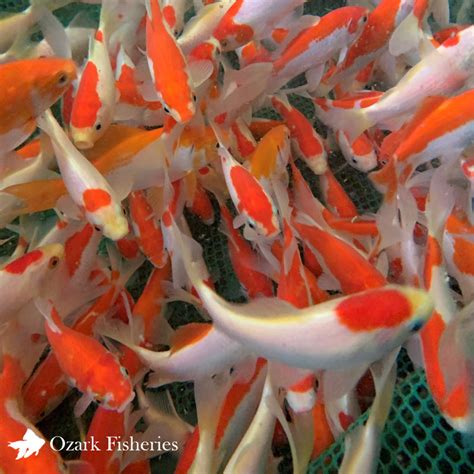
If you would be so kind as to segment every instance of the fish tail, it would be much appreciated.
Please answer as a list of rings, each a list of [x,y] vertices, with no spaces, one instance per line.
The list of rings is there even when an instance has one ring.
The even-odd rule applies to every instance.
[[[366,130],[375,125],[374,121],[369,116],[366,109],[345,109],[331,108],[328,110],[322,110],[316,103],[316,115],[327,125],[335,129],[345,131],[351,143],[361,135]]]
[[[389,51],[394,56],[399,56],[418,47],[420,41],[423,36],[418,24],[418,20],[412,11],[399,25],[392,35],[389,44]]]

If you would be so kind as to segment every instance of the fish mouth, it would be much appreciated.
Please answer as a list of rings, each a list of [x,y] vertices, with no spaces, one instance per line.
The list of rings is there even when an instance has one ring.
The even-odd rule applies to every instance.
[[[77,129],[72,126],[71,129],[71,133],[74,144],[78,149],[83,150],[92,148],[94,145],[94,140],[92,140],[91,135],[88,131],[81,129]]]
[[[81,140],[75,140],[74,143],[77,148],[81,150],[89,149],[93,147],[93,142],[89,140],[79,139]]]

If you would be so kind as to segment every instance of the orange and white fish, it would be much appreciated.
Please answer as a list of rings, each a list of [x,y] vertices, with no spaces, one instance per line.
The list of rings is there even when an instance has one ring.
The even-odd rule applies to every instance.
[[[310,247],[313,252],[318,256],[318,260],[328,274],[334,277],[342,290],[344,294],[351,294],[365,289],[381,287],[386,284],[386,278],[364,257],[362,253],[346,241],[319,227],[313,221],[299,222],[298,219],[292,221],[293,225],[300,235]],[[354,272],[347,273],[347,268],[353,268]],[[340,257],[344,254],[344,258]]]
[[[434,302],[434,313],[426,326],[421,333],[423,356],[428,384],[434,399],[448,422],[457,429],[466,432],[472,432],[474,425],[474,412],[470,400],[472,396],[470,386],[471,382],[465,372],[458,370],[456,378],[455,371],[468,361],[463,353],[458,351],[460,344],[451,339],[458,323],[456,319],[462,317],[456,313],[456,306],[447,283],[447,274],[442,251],[442,240],[446,219],[449,214],[454,203],[454,190],[448,185],[449,171],[450,164],[447,164],[437,169],[431,181],[429,197],[427,201],[426,212],[429,233],[427,242],[423,276],[425,287],[432,293]],[[454,344],[447,351],[445,346],[442,354],[440,345],[442,338]],[[459,366],[452,363],[449,355],[456,355],[461,361]],[[441,358],[444,353],[445,357]]]
[[[190,323],[178,328],[174,333],[170,341],[171,349],[167,351],[156,351],[140,346],[130,335],[130,329],[119,325],[101,328],[100,332],[124,344],[136,353],[143,364],[157,373],[153,380],[157,379],[159,384],[165,384],[173,381],[183,381],[201,379],[226,370],[246,356],[246,352],[239,343],[232,340],[225,334],[217,330],[211,323]],[[201,357],[204,362],[197,367],[194,362]]]
[[[189,72],[184,55],[176,41],[164,17],[158,0],[147,0],[146,33],[147,61],[157,97],[162,102],[165,112],[169,112],[178,123],[187,123],[195,114],[195,98],[191,83],[192,79]]]
[[[474,115],[468,105],[474,96],[474,90],[470,90],[449,99],[434,101],[432,109],[428,110],[396,150],[394,156],[397,162],[412,170],[418,166],[436,157],[443,156],[449,157],[459,155],[472,144],[474,137]]]
[[[351,142],[345,132],[341,130],[336,130],[336,140],[342,153],[348,164],[363,172],[368,172],[374,169],[378,165],[377,155],[373,143],[367,135],[366,133],[362,133],[361,135]]]
[[[372,126],[386,122],[391,119],[413,112],[423,99],[431,96],[452,94],[461,89],[472,75],[472,63],[471,59],[474,53],[474,26],[462,31],[426,56],[407,73],[396,86],[384,93],[382,97],[374,104],[359,110],[331,111],[321,116],[321,119],[329,125],[345,130],[348,134],[350,139],[353,139]]]
[[[224,51],[228,51],[244,45],[253,39],[263,39],[274,27],[278,22],[304,3],[304,0],[292,0],[288,1],[280,0],[237,0],[226,12],[214,30],[213,35],[222,45]]]
[[[0,270],[0,285],[3,294],[2,303],[0,310],[0,321],[4,322],[16,316],[19,310],[39,294],[42,285],[59,264],[64,255],[64,247],[60,244],[51,244],[35,249],[11,261]]]
[[[74,203],[84,210],[85,215],[92,224],[100,227],[106,236],[114,240],[124,237],[128,232],[128,223],[123,213],[120,203],[111,187],[100,173],[73,145],[55,119],[49,110],[41,118],[39,122],[40,127],[51,137],[56,154],[56,158],[65,184]]]
[[[330,83],[334,85],[355,76],[357,72],[382,55],[388,48],[388,43],[392,34],[396,28],[412,9],[414,0],[382,0],[373,11],[371,11],[360,35],[348,49],[342,61],[337,67],[335,72],[331,77]]]
[[[237,444],[251,420],[257,406],[263,383],[266,369],[266,360],[252,358],[236,366],[229,376],[225,374],[220,374],[215,377],[200,380],[195,382],[195,390],[198,424],[185,446],[184,451],[176,470],[177,473],[205,472],[217,472],[221,463],[221,455],[227,459]]]
[[[287,192],[280,183],[276,182],[272,184],[276,195],[279,208],[279,212],[282,220],[283,241],[282,248],[282,253],[280,261],[280,271],[278,283],[277,297],[288,302],[297,308],[305,308],[313,304],[305,269],[299,251],[295,235],[290,225],[290,218],[292,210],[289,205],[289,200]]]
[[[259,471],[264,470],[267,466],[271,451],[272,438],[277,419],[268,401],[269,397],[275,397],[269,374],[266,377],[260,402],[250,425],[227,463],[223,472],[227,474],[234,472],[248,472],[255,469]]]
[[[117,56],[115,72],[116,76],[116,86],[119,96],[118,102],[115,107],[114,120],[118,121],[135,122],[139,124],[154,125],[162,125],[164,118],[163,106],[160,101],[146,101],[140,89],[143,83],[137,76],[137,68],[125,51],[122,45]]]
[[[76,76],[76,66],[71,60],[55,58],[41,58],[36,59],[17,61],[0,65],[0,88],[5,91],[0,100],[0,150],[2,154],[13,149],[25,141],[36,129],[36,118],[58,100],[65,92]]]
[[[249,128],[242,118],[238,118],[230,127],[230,132],[233,136],[235,142],[232,151],[233,155],[242,160],[247,160],[252,154],[255,150],[257,145],[257,142]]]
[[[473,314],[474,306],[472,301],[457,313],[448,325],[439,342],[439,357],[442,362],[441,368],[444,377],[447,396],[446,406],[442,406],[443,413],[448,412],[447,420],[456,429],[471,436],[474,431],[474,405],[473,382],[473,369],[474,355],[472,350],[473,336]],[[451,410],[445,410],[450,406]]]
[[[70,120],[71,135],[76,146],[80,149],[92,148],[94,144],[105,132],[111,123],[113,118],[115,105],[117,100],[117,93],[115,85],[115,79],[108,50],[110,14],[110,10],[114,4],[113,2],[104,2],[101,11],[100,25],[94,36],[90,41],[89,56],[81,75],[75,95]]]
[[[239,376],[239,370],[240,366],[236,366],[236,379],[227,392],[219,411],[217,424],[216,426],[213,446],[215,451],[215,457],[220,461],[220,468],[223,468],[235,451],[239,443],[250,424],[261,396],[267,367],[267,362],[261,358],[256,359],[252,358],[248,370],[249,374]]]
[[[426,293],[406,287],[388,287],[372,290],[337,299],[301,310],[295,309],[292,305],[271,299],[261,299],[241,305],[237,305],[226,302],[205,286],[196,284],[197,291],[217,326],[250,349],[257,351],[261,354],[290,365],[308,369],[337,368],[346,367],[375,360],[404,341],[412,332],[418,330],[431,314],[432,304]],[[345,340],[344,347],[348,350],[341,352],[339,344],[337,354],[332,349],[335,343],[329,340],[328,325],[332,328],[331,332],[339,343]],[[367,306],[379,309],[369,317],[364,310]],[[375,333],[383,340],[382,344],[375,342]],[[257,316],[271,312],[272,316],[261,317]]]
[[[37,420],[47,415],[58,406],[70,390],[66,377],[54,352],[50,352],[38,366],[23,388],[22,392],[25,412],[30,419]],[[104,284],[110,287],[91,305],[84,311],[79,313],[79,315],[72,325],[72,329],[87,336],[92,336],[97,322],[111,312],[130,275],[134,270],[136,264],[131,263],[129,267],[122,271],[112,270],[110,278],[106,278]]]
[[[321,174],[325,172],[327,168],[327,155],[323,141],[310,122],[300,111],[291,105],[285,97],[273,96],[271,100],[272,105],[283,118],[290,131],[292,142],[297,153],[305,162],[315,174]]]
[[[233,219],[230,212],[226,206],[221,204],[220,208],[221,212],[222,228],[223,233],[227,236],[228,240],[229,255],[232,263],[233,268],[241,285],[250,299],[260,296],[273,296],[273,285],[271,279],[263,273],[258,270],[259,259],[256,253],[251,246],[233,226]]]
[[[427,20],[431,13],[439,24],[444,27],[449,24],[449,2],[444,0],[414,0],[413,9],[399,25],[390,39],[389,46],[390,55],[397,56],[412,51],[417,48],[429,47],[431,44],[431,32]],[[435,38],[441,45],[442,42]]]
[[[186,269],[205,307],[217,328],[249,349],[256,351],[264,357],[271,358],[291,366],[315,370],[319,368],[332,369],[373,362],[397,346],[411,334],[421,328],[431,314],[433,307],[431,299],[426,292],[407,287],[393,285],[369,290],[345,297],[334,299],[302,310],[276,298],[260,298],[244,304],[229,303],[222,298],[204,282],[196,269],[200,257],[192,254],[196,247],[185,244],[189,239],[175,226],[175,237],[179,242]],[[367,306],[373,308],[370,313],[366,313]],[[328,334],[333,335],[337,343]],[[341,352],[341,347],[348,349]]]
[[[82,392],[87,399],[99,401],[106,408],[121,412],[130,404],[135,396],[130,379],[113,354],[108,351],[95,339],[68,327],[63,323],[52,302],[37,298],[36,303],[39,310],[45,318],[45,329],[48,340],[62,370],[76,388]]]
[[[283,50],[279,52],[273,63],[273,72],[276,77],[283,78],[283,83],[305,71],[311,70],[315,77],[310,82],[316,87],[323,74],[325,63],[335,55],[346,49],[359,34],[362,27],[366,24],[368,16],[367,9],[360,7],[342,7],[332,11],[322,17],[311,26],[302,30]]]
[[[233,202],[245,222],[254,227],[258,234],[270,238],[276,236],[279,231],[279,224],[276,216],[275,207],[271,198],[267,193],[254,175],[240,164],[238,164],[226,149],[220,146],[218,151],[220,156],[226,182]]]
[[[343,187],[339,182],[330,169],[328,169],[325,173],[320,176],[320,182],[324,199],[327,207],[337,216],[344,218],[354,218],[358,215],[356,207],[348,195]]]
[[[382,361],[372,366],[376,388],[376,396],[373,403],[368,420],[363,426],[359,426],[346,436],[344,457],[340,469],[341,473],[346,474],[357,472],[375,472],[381,446],[381,437],[390,409],[396,381],[396,357],[398,350],[390,354]]]
[[[167,256],[164,246],[164,241],[162,231],[160,225],[155,222],[155,218],[153,210],[148,201],[144,191],[135,191],[130,194],[129,199],[129,209],[134,233],[138,240],[141,249],[147,257],[156,267],[161,268],[166,264]]]
[[[196,16],[192,17],[185,25],[182,33],[177,40],[178,43],[184,53],[187,54],[203,43],[207,41],[212,37],[212,33],[228,10],[233,3],[233,0],[221,0],[218,2],[211,2],[196,12]]]

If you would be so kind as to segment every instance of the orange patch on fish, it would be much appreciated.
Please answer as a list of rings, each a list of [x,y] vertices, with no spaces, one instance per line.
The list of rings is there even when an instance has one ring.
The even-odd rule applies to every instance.
[[[258,358],[256,365],[255,370],[251,378],[246,382],[240,383],[236,383],[232,386],[227,395],[221,410],[214,440],[214,447],[218,448],[226,431],[228,424],[232,419],[238,406],[246,395],[250,390],[253,383],[254,383],[262,369],[266,366],[266,359]]]
[[[82,255],[85,248],[89,243],[93,233],[93,229],[91,225],[88,224],[80,231],[74,234],[66,241],[65,246],[65,258],[67,270],[68,270],[69,276],[73,276],[80,264],[80,260]]]
[[[306,392],[314,387],[315,381],[315,376],[314,374],[310,374],[305,377],[290,387],[290,390],[294,392],[302,393]]]
[[[474,275],[474,243],[468,240],[458,237],[454,238],[454,253],[453,258],[454,262],[460,271],[466,274]]]
[[[78,87],[71,114],[71,125],[77,128],[84,128],[93,126],[96,121],[98,112],[101,107],[101,101],[97,91],[97,86],[99,79],[98,71],[96,66],[93,62],[89,61],[86,66],[82,74],[79,89]]]
[[[6,265],[3,270],[9,273],[16,274],[23,274],[27,269],[30,266],[41,259],[44,253],[38,249],[28,253]]]
[[[173,29],[175,27],[176,23],[176,16],[174,8],[170,5],[166,5],[162,10],[163,16],[169,27]]]
[[[99,189],[87,189],[83,194],[83,200],[85,209],[89,212],[95,212],[102,208],[107,206],[111,204],[112,200],[110,194],[106,191],[102,189],[98,188]]]
[[[263,189],[251,174],[244,168],[240,166],[236,166],[231,169],[230,174],[231,180],[239,199],[238,210],[247,214],[250,218],[263,226],[268,234],[276,233],[278,229],[275,225],[274,221],[273,206]]]
[[[388,289],[369,292],[364,294],[354,295],[341,302],[335,309],[339,319],[343,324],[353,331],[369,331],[381,328],[396,327],[411,316],[412,307],[410,301],[402,294],[395,290]]]

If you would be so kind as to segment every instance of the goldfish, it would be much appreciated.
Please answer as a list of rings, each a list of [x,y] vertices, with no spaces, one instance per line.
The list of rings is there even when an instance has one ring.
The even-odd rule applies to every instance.
[[[29,60],[15,61],[0,66],[2,82],[2,88],[6,93],[2,95],[1,109],[2,109],[0,132],[0,148],[3,152],[11,150],[25,141],[34,131],[36,127],[36,118],[58,100],[66,91],[69,85],[76,78],[76,66],[72,61],[58,58],[41,58]],[[31,99],[34,94],[35,100]]]
[[[105,179],[89,161],[79,152],[74,147],[56,121],[50,112],[42,118],[40,123],[43,128],[51,136],[56,153],[56,157],[58,161],[71,196],[77,205],[84,209],[85,214],[93,224],[102,227],[106,236],[116,240],[126,235],[128,231],[128,224],[125,218],[120,204],[115,196],[115,193]]]
[[[319,20],[315,19],[314,24],[302,30],[284,49],[273,62],[273,71],[276,76],[286,78],[285,82],[298,74],[311,69],[316,72],[316,78],[312,81],[317,85],[322,76],[324,63],[333,55],[348,47],[357,36],[361,28],[366,24],[368,17],[367,10],[361,7],[343,7],[328,13]]]
[[[251,348],[260,350],[265,355],[290,365],[311,369],[337,367],[341,364],[353,364],[364,361],[376,360],[382,348],[396,347],[401,340],[420,328],[431,314],[433,306],[432,302],[425,292],[403,287],[399,288],[391,286],[367,290],[361,293],[333,300],[303,309],[297,309],[293,306],[277,299],[263,298],[239,305],[226,302],[203,282],[193,267],[194,258],[189,252],[184,258],[186,268],[205,307],[210,313],[217,328]],[[315,337],[320,333],[316,328],[321,324],[325,325],[332,324],[339,341],[346,337],[352,339],[351,348],[357,347],[357,355],[350,350],[350,355],[338,351],[334,355],[323,343],[315,345]],[[387,306],[381,312],[378,319],[377,312],[360,320],[361,305],[373,299],[377,301],[382,300],[387,302]],[[379,331],[388,338],[393,337],[391,345],[384,340],[382,346],[367,344],[367,330],[370,335],[373,330]],[[273,315],[264,317],[255,315],[269,314]],[[308,340],[302,334],[311,335]]]
[[[147,61],[157,96],[163,104],[165,112],[169,112],[176,121],[185,123],[191,119],[195,112],[195,97],[191,87],[191,79],[183,53],[170,31],[157,0],[147,0],[146,4],[147,8],[146,26],[147,42]]]
[[[138,240],[140,246],[143,251],[157,267],[162,268],[166,263],[166,254],[164,248],[164,244],[163,237],[160,226],[154,223],[153,211],[147,200],[146,195],[142,192],[139,191],[130,193],[129,206],[134,232]]]
[[[241,165],[237,163],[227,150],[220,146],[219,152],[226,182],[228,186],[231,197],[238,210],[248,223],[256,228],[257,232],[266,237],[274,237],[279,231],[279,224],[274,213],[275,206],[271,198],[253,174]]]
[[[41,284],[55,271],[64,255],[64,247],[60,244],[55,243],[40,247],[24,254],[6,264],[0,271],[0,283],[5,290],[5,296],[0,314],[2,322],[15,316],[19,309],[41,292]],[[7,287],[11,290],[6,291]]]
[[[467,102],[474,92],[469,90],[459,95],[433,104],[431,111],[427,111],[426,116],[421,118],[419,125],[415,126],[413,130],[395,152],[394,156],[398,163],[408,162],[413,167],[437,156],[459,152],[471,145],[470,128],[470,116],[468,111],[463,112]],[[439,124],[439,118],[443,116],[443,124]]]
[[[272,28],[279,20],[283,18],[293,10],[304,3],[302,0],[292,0],[288,2],[280,1],[269,3],[258,3],[254,0],[240,0],[233,3],[220,20],[212,34],[221,44],[224,50],[234,49],[239,46],[241,46],[253,39],[259,39],[264,37],[265,32]]]
[[[408,14],[413,6],[413,1],[395,0],[382,0],[373,11],[371,11],[359,37],[347,48],[347,52],[331,78],[331,82],[333,85],[354,75],[358,71],[377,58],[388,48],[388,42],[395,29]]]
[[[454,37],[427,55],[406,74],[397,85],[384,93],[375,104],[363,108],[344,111],[331,111],[320,117],[329,124],[334,125],[348,133],[350,140],[356,138],[365,130],[376,124],[382,124],[388,120],[413,111],[424,98],[437,95],[448,95],[460,90],[471,75],[470,57],[472,56],[471,48],[473,43],[472,36],[474,30],[467,29],[460,32]],[[428,76],[435,80],[426,81]],[[446,67],[447,63],[451,67]]]
[[[393,354],[390,354],[381,366],[376,366],[372,369],[377,375],[375,379],[377,393],[368,419],[365,425],[359,427],[348,435],[345,442],[345,451],[340,470],[344,473],[361,471],[366,472],[375,472],[376,468],[376,461],[381,448],[380,443],[380,436],[389,413],[394,388],[396,379],[396,373]]]
[[[302,158],[315,174],[322,174],[327,168],[327,154],[323,142],[321,138],[304,115],[295,108],[290,105],[288,101],[283,98],[277,97],[272,97],[272,104],[275,108],[284,118],[290,130],[291,135],[297,154]]]
[[[91,337],[69,328],[65,326],[51,301],[38,299],[37,304],[46,321],[46,334],[61,368],[76,387],[88,397],[101,401],[103,406],[111,410],[123,412],[135,396],[129,378],[114,356],[109,352],[97,341]],[[82,364],[78,364],[76,357],[71,350],[74,346],[80,352]],[[98,360],[103,368],[102,373],[96,371],[92,368]]]

